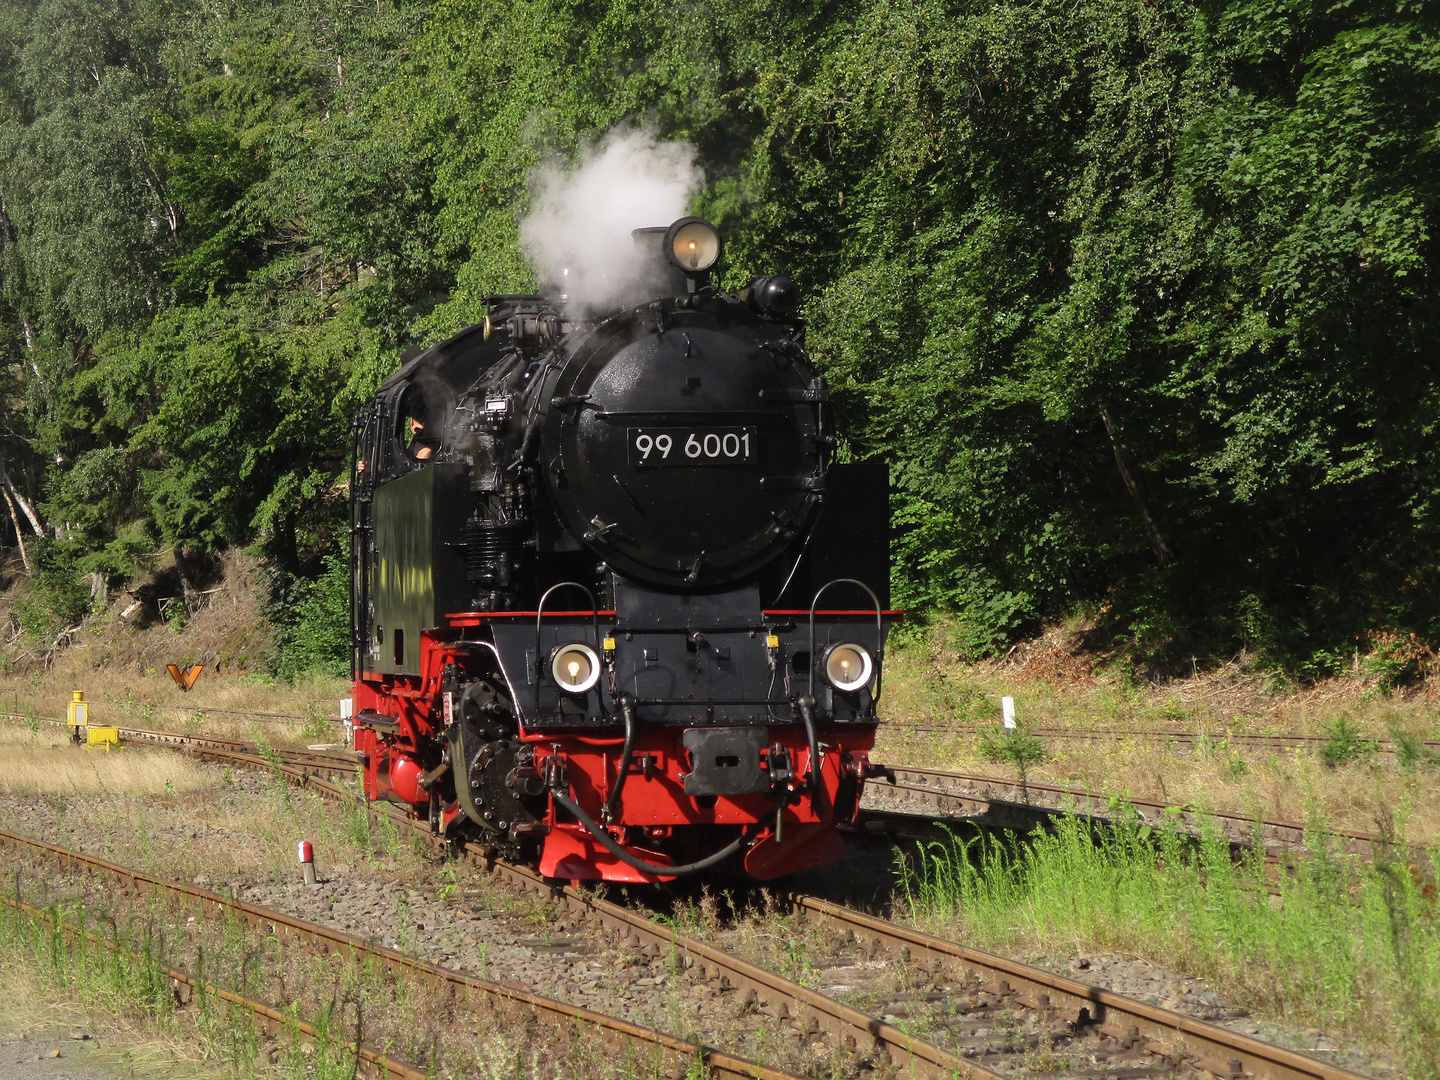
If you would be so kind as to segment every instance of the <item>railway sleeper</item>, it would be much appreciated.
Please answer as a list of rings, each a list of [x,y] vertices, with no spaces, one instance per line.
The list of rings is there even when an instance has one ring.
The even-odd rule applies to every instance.
[[[1254,1076],[1255,1072],[1246,1073],[1240,1058],[1233,1058],[1225,1055],[1224,1050],[1211,1044],[1205,1045],[1203,1049],[1211,1051],[1212,1058],[1205,1057],[1203,1053],[1189,1052],[1183,1044],[1179,1050],[1168,1050],[1164,1044],[1151,1042],[1147,1039],[1144,1045],[1145,1049],[1158,1054],[1166,1054],[1171,1062],[1194,1062],[1197,1070],[1216,1077],[1220,1080],[1238,1080],[1247,1075]],[[876,1034],[878,1046],[875,1058],[876,1071],[883,1077],[890,1073],[898,1077],[903,1073],[904,1080],[921,1080],[930,1076],[948,1075],[927,1062],[918,1060],[898,1048],[898,1054],[904,1057],[903,1066],[897,1055],[897,1047],[886,1045],[878,1030]],[[1079,1023],[1076,1028],[1089,1028],[1095,1031],[1095,1022],[1104,1020],[1106,1010],[1098,997],[1093,1000],[1083,999],[1084,1007],[1079,1010]],[[865,943],[873,955],[886,946],[880,935],[859,935],[858,940]],[[566,896],[568,907],[578,899],[566,891],[548,887],[538,887],[535,892],[557,899],[562,895]],[[625,920],[618,918],[606,918],[603,907],[597,906],[594,910],[601,918],[601,925],[612,925],[618,930]],[[1260,1075],[1269,1075],[1270,1071],[1264,1059],[1257,1059],[1254,1063]],[[1161,1029],[1148,1021],[1145,1025],[1145,1035],[1160,1035]],[[725,990],[734,989],[728,977],[722,973],[719,977]],[[886,1032],[903,1044],[904,1038],[901,1032]],[[497,862],[487,856],[484,861],[488,869],[493,869]],[[1069,995],[1062,992],[1067,1010],[1074,1002]],[[672,939],[662,931],[652,935],[668,942]],[[1018,1003],[1024,999],[1012,989],[1013,1000]],[[1167,1027],[1163,1031],[1173,1037],[1178,1033]],[[1128,1036],[1130,1031],[1121,1028],[1121,1036]],[[1127,1074],[1137,1076],[1142,1073],[1127,1070]],[[321,781],[316,786],[324,788],[330,786]],[[634,938],[640,941],[640,934],[632,931]],[[1051,996],[1050,1000],[1053,1007],[1056,996]],[[1241,1062],[1238,1072],[1234,1062]],[[701,972],[705,973],[705,965],[701,963]],[[1050,994],[1055,995],[1055,990],[1047,988]],[[647,931],[646,937],[650,937],[652,932]],[[1038,1004],[1039,994],[1034,997]],[[583,907],[585,900],[579,900]],[[716,972],[720,966],[715,965]]]
[[[1207,1055],[1191,1063],[1191,1067],[1199,1071],[1208,1073],[1220,1080],[1238,1080],[1247,1075],[1243,1061],[1238,1058],[1223,1058],[1211,1055]]]

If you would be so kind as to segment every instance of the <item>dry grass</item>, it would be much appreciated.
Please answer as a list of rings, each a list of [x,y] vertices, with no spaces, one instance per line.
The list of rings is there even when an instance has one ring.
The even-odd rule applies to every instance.
[[[1000,697],[1013,696],[1022,726],[1108,733],[1098,740],[1046,738],[1047,761],[1029,771],[1031,781],[1079,786],[1106,793],[1301,822],[1319,820],[1333,827],[1373,833],[1378,817],[1401,805],[1407,806],[1411,840],[1427,843],[1440,836],[1440,768],[1430,764],[1403,771],[1388,754],[1332,769],[1323,765],[1317,748],[1277,750],[1228,742],[1229,734],[1323,734],[1343,714],[1373,738],[1388,738],[1396,729],[1412,737],[1440,738],[1440,709],[1433,680],[1403,693],[1384,694],[1358,664],[1356,673],[1299,690],[1281,688],[1239,659],[1179,680],[1144,683],[1095,665],[1094,658],[1068,649],[1063,628],[1016,649],[1005,660],[967,664],[947,645],[943,625],[926,639],[894,649],[887,658],[885,714],[891,725],[880,728],[876,760],[1015,777],[1013,766],[984,760],[976,728],[1000,724]],[[1168,744],[1147,734],[1166,731],[1206,733],[1208,740],[1196,747]]]
[[[349,682],[317,675],[288,685],[257,674],[244,675],[203,673],[191,691],[182,693],[165,670],[139,675],[109,668],[86,670],[69,665],[61,670],[38,672],[24,679],[14,678],[0,688],[0,712],[27,718],[63,718],[72,690],[80,689],[91,704],[91,722],[195,733],[282,745],[338,741],[344,735],[338,716],[340,699],[349,694]]]
[[[125,748],[108,751],[100,747],[76,746],[68,742],[68,732],[47,724],[37,730],[27,725],[0,724],[0,794],[17,795],[52,793],[98,794],[102,792],[130,796],[192,790],[213,785],[213,780],[188,759],[172,752],[137,748]]]
[[[296,875],[295,850],[298,840],[312,840],[322,873],[343,863],[364,874],[414,882],[432,879],[437,871],[429,853],[418,841],[384,819],[370,820],[360,805],[342,807],[253,772],[193,764],[182,755],[156,749],[152,755],[194,769],[197,781],[186,789],[177,784],[153,794],[123,793],[107,784],[97,797],[54,785],[46,789],[56,798],[36,799],[23,796],[0,800],[0,825],[174,880],[195,881],[220,887],[232,882],[287,881]]]
[[[0,1009],[4,1033],[24,1032],[32,1044],[47,1035],[56,1040],[66,1040],[70,1031],[79,1030],[98,1035],[99,1043],[84,1059],[84,1067],[104,1070],[120,1077],[174,1077],[178,1080],[233,1080],[234,1071],[204,1062],[205,1051],[198,1039],[187,1038],[180,1032],[165,1032],[147,1019],[133,1015],[125,1003],[104,995],[94,995],[88,1003],[78,1001],[74,993],[45,978],[33,958],[19,951],[0,955]]]
[[[85,691],[95,723],[117,723],[249,738],[264,735],[275,742],[320,741],[338,732],[338,700],[348,692],[347,681],[319,676],[290,684],[274,680],[265,671],[274,649],[273,630],[259,612],[268,588],[265,571],[254,558],[236,550],[216,562],[213,583],[183,601],[160,587],[178,588],[173,566],[158,566],[154,574],[142,575],[100,612],[88,617],[55,648],[26,652],[28,640],[11,618],[10,608],[28,589],[28,578],[18,574],[0,597],[0,638],[8,631],[14,640],[0,649],[0,711],[52,717],[62,716],[72,688]],[[204,668],[190,692],[181,691],[166,670],[170,663],[182,669],[198,662]],[[188,611],[182,631],[160,619],[155,592],[159,588],[166,612]],[[274,713],[282,716],[241,715],[249,713]]]

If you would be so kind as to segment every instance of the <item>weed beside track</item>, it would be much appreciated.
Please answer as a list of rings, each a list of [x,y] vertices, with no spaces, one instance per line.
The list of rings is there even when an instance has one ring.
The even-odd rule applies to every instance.
[[[76,799],[0,799],[0,818],[14,829],[167,878],[186,880],[349,933],[369,936],[404,953],[611,1014],[774,1067],[810,1075],[857,1077],[865,1056],[833,1043],[800,1039],[779,1019],[743,1007],[734,989],[687,982],[667,967],[666,958],[630,950],[621,943],[587,933],[548,906],[496,883],[493,877],[461,863],[438,863],[418,834],[402,834],[385,815],[370,815],[364,806],[319,802],[314,792],[295,790],[261,774],[204,767],[217,781],[210,792],[127,798],[113,794],[94,803]],[[296,837],[313,837],[322,880],[320,888],[301,886],[294,863]],[[509,1074],[543,1078],[557,1075],[545,1061],[501,1055]],[[434,1056],[407,1041],[411,1061],[426,1065]],[[259,974],[238,969],[232,974],[256,987]]]
[[[975,840],[929,844],[902,865],[899,882],[902,909],[911,923],[932,933],[1008,953],[1081,949],[1145,956],[1207,979],[1245,1008],[1296,1023],[1323,1027],[1404,1059],[1409,1076],[1440,1076],[1440,919],[1433,882],[1440,871],[1440,848],[1432,849],[1427,868],[1384,855],[1369,863],[1336,855],[1318,831],[1278,878],[1277,896],[1266,892],[1267,871],[1261,854],[1234,862],[1229,842],[1211,826],[1198,842],[1172,829],[1154,829],[1122,815],[1116,822],[1094,824],[1068,814],[1057,819],[1051,832],[1039,830],[1024,838],[982,834]],[[1387,831],[1394,841],[1404,829],[1392,822]]]
[[[521,1005],[492,1002],[480,1021],[474,1011],[460,1009],[454,996],[410,978],[399,978],[372,957],[333,952],[323,956],[290,944],[284,936],[255,932],[226,909],[212,918],[164,893],[115,892],[112,883],[57,869],[53,862],[24,859],[25,869],[14,880],[20,895],[73,924],[92,927],[138,954],[141,988],[158,1000],[170,993],[169,980],[154,977],[159,965],[177,964],[220,989],[277,1004],[292,1022],[313,1016],[316,1035],[289,1041],[304,1059],[305,1076],[351,1077],[354,1061],[344,1044],[363,1040],[438,1077],[475,1077],[501,1072],[543,1078],[597,1077],[636,1080],[649,1074],[648,1063],[589,1044],[578,1030],[541,1026]],[[202,1023],[196,1030],[208,1042],[207,1055],[253,1071],[262,1054],[270,1064],[282,1064],[288,1041],[283,1038],[261,1048],[240,1018],[221,1010],[228,1028]],[[219,1006],[203,997],[190,1005],[206,1020]],[[80,965],[96,962],[80,949]],[[157,1016],[165,1002],[149,1006]]]

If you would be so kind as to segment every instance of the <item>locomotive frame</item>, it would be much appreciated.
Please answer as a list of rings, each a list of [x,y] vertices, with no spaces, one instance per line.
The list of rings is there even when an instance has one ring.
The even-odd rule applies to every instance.
[[[709,223],[692,218],[634,234],[641,274],[623,303],[591,316],[555,287],[542,294],[489,297],[487,319],[414,356],[386,381],[358,423],[351,479],[353,736],[369,799],[389,799],[428,819],[435,834],[480,835],[511,856],[534,858],[547,878],[655,882],[725,866],[768,880],[829,861],[845,849],[835,825],[856,815],[874,738],[887,628],[900,613],[888,610],[888,487],[883,463],[836,463],[827,387],[810,365],[789,279],[766,276],[736,295],[719,293],[708,282],[720,240]],[[714,257],[696,266],[696,238]]]

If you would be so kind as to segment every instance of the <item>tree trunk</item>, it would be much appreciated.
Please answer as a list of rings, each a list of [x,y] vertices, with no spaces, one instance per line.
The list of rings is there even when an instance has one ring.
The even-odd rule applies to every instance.
[[[1118,429],[1108,405],[1102,401],[1098,405],[1119,471],[1125,486],[1135,503],[1158,564],[1164,568],[1174,561],[1174,555],[1160,532],[1147,504],[1143,485],[1131,463],[1133,456],[1118,436]]]
[[[17,543],[23,564],[27,571],[32,569],[27,550],[25,546],[19,513],[7,487],[0,489],[0,494],[2,494],[9,509],[14,526]]]
[[[5,485],[9,493],[18,505],[28,520],[37,536],[44,536],[44,528],[33,505],[15,486],[13,482],[6,476]]]
[[[11,509],[16,503],[22,509],[36,536],[44,536],[44,530],[34,506],[19,491],[9,476],[4,454],[0,454],[0,485],[3,485],[8,497],[14,500]]]

